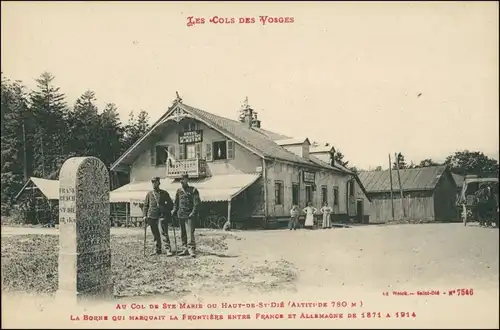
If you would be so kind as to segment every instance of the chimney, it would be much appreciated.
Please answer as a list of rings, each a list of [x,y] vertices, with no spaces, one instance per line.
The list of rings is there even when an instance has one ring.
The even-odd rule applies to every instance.
[[[335,166],[335,148],[332,147],[331,151],[330,152],[330,164],[332,167]]]
[[[257,112],[254,112],[254,114],[252,122],[252,127],[259,128],[261,127],[261,122],[258,118]]]
[[[253,111],[249,106],[246,110],[245,115],[245,121],[248,125],[249,129],[250,128],[252,127],[253,117]]]
[[[248,101],[248,97],[246,97],[241,107],[240,112],[239,118],[240,122],[246,123],[250,129],[253,125],[254,117],[254,113],[253,109],[249,106]]]

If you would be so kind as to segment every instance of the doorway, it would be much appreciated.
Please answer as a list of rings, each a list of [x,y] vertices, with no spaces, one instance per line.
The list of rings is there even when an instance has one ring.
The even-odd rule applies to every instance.
[[[357,200],[356,203],[356,210],[357,210],[356,214],[356,218],[358,223],[363,223],[363,217],[364,213],[363,206],[363,201],[361,200]]]
[[[307,204],[307,203],[312,202],[312,186],[310,185],[306,185],[305,187],[306,191],[305,190],[306,194],[306,206]]]

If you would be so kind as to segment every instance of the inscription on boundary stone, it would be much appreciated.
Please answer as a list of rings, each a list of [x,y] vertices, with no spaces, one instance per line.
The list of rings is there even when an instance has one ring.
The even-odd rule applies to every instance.
[[[112,277],[110,239],[109,174],[103,162],[94,157],[75,157],[67,160],[61,168],[59,178],[59,259],[58,272],[59,280],[58,295],[78,301],[82,298],[112,298],[114,294],[114,287]]]

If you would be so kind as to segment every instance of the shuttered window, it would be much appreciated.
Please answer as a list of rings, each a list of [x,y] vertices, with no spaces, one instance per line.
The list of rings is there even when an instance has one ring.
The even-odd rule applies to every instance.
[[[206,144],[206,151],[205,149],[206,155],[206,159],[207,161],[211,161],[213,160],[212,151],[212,144],[210,143],[208,144]]]
[[[150,165],[154,166],[155,164],[156,166],[156,150],[154,146],[150,148]]]
[[[235,149],[234,141],[228,140],[227,143],[227,159],[234,159]]]
[[[179,145],[179,159],[183,160],[184,158],[185,160],[185,145]]]
[[[195,146],[195,150],[196,158],[201,159],[202,157],[202,144],[200,143],[196,143]]]

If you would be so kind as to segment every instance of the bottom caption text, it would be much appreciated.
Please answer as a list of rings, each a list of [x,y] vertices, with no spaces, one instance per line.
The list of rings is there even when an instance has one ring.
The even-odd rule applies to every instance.
[[[413,311],[396,310],[390,311],[380,311],[363,308],[363,302],[334,301],[326,302],[280,302],[235,303],[209,304],[166,303],[160,304],[119,304],[115,305],[116,314],[102,315],[83,314],[79,315],[70,315],[70,321],[110,322],[131,321],[144,321],[148,322],[163,321],[200,321],[243,320],[274,320],[297,319],[309,319],[313,320],[324,319],[340,320],[345,319],[353,320],[362,319],[414,319],[418,315]],[[129,309],[132,315],[120,314]],[[290,309],[285,313],[284,308]],[[233,312],[236,308],[239,312]],[[229,313],[224,313],[225,309]],[[219,309],[216,313],[215,309]]]

